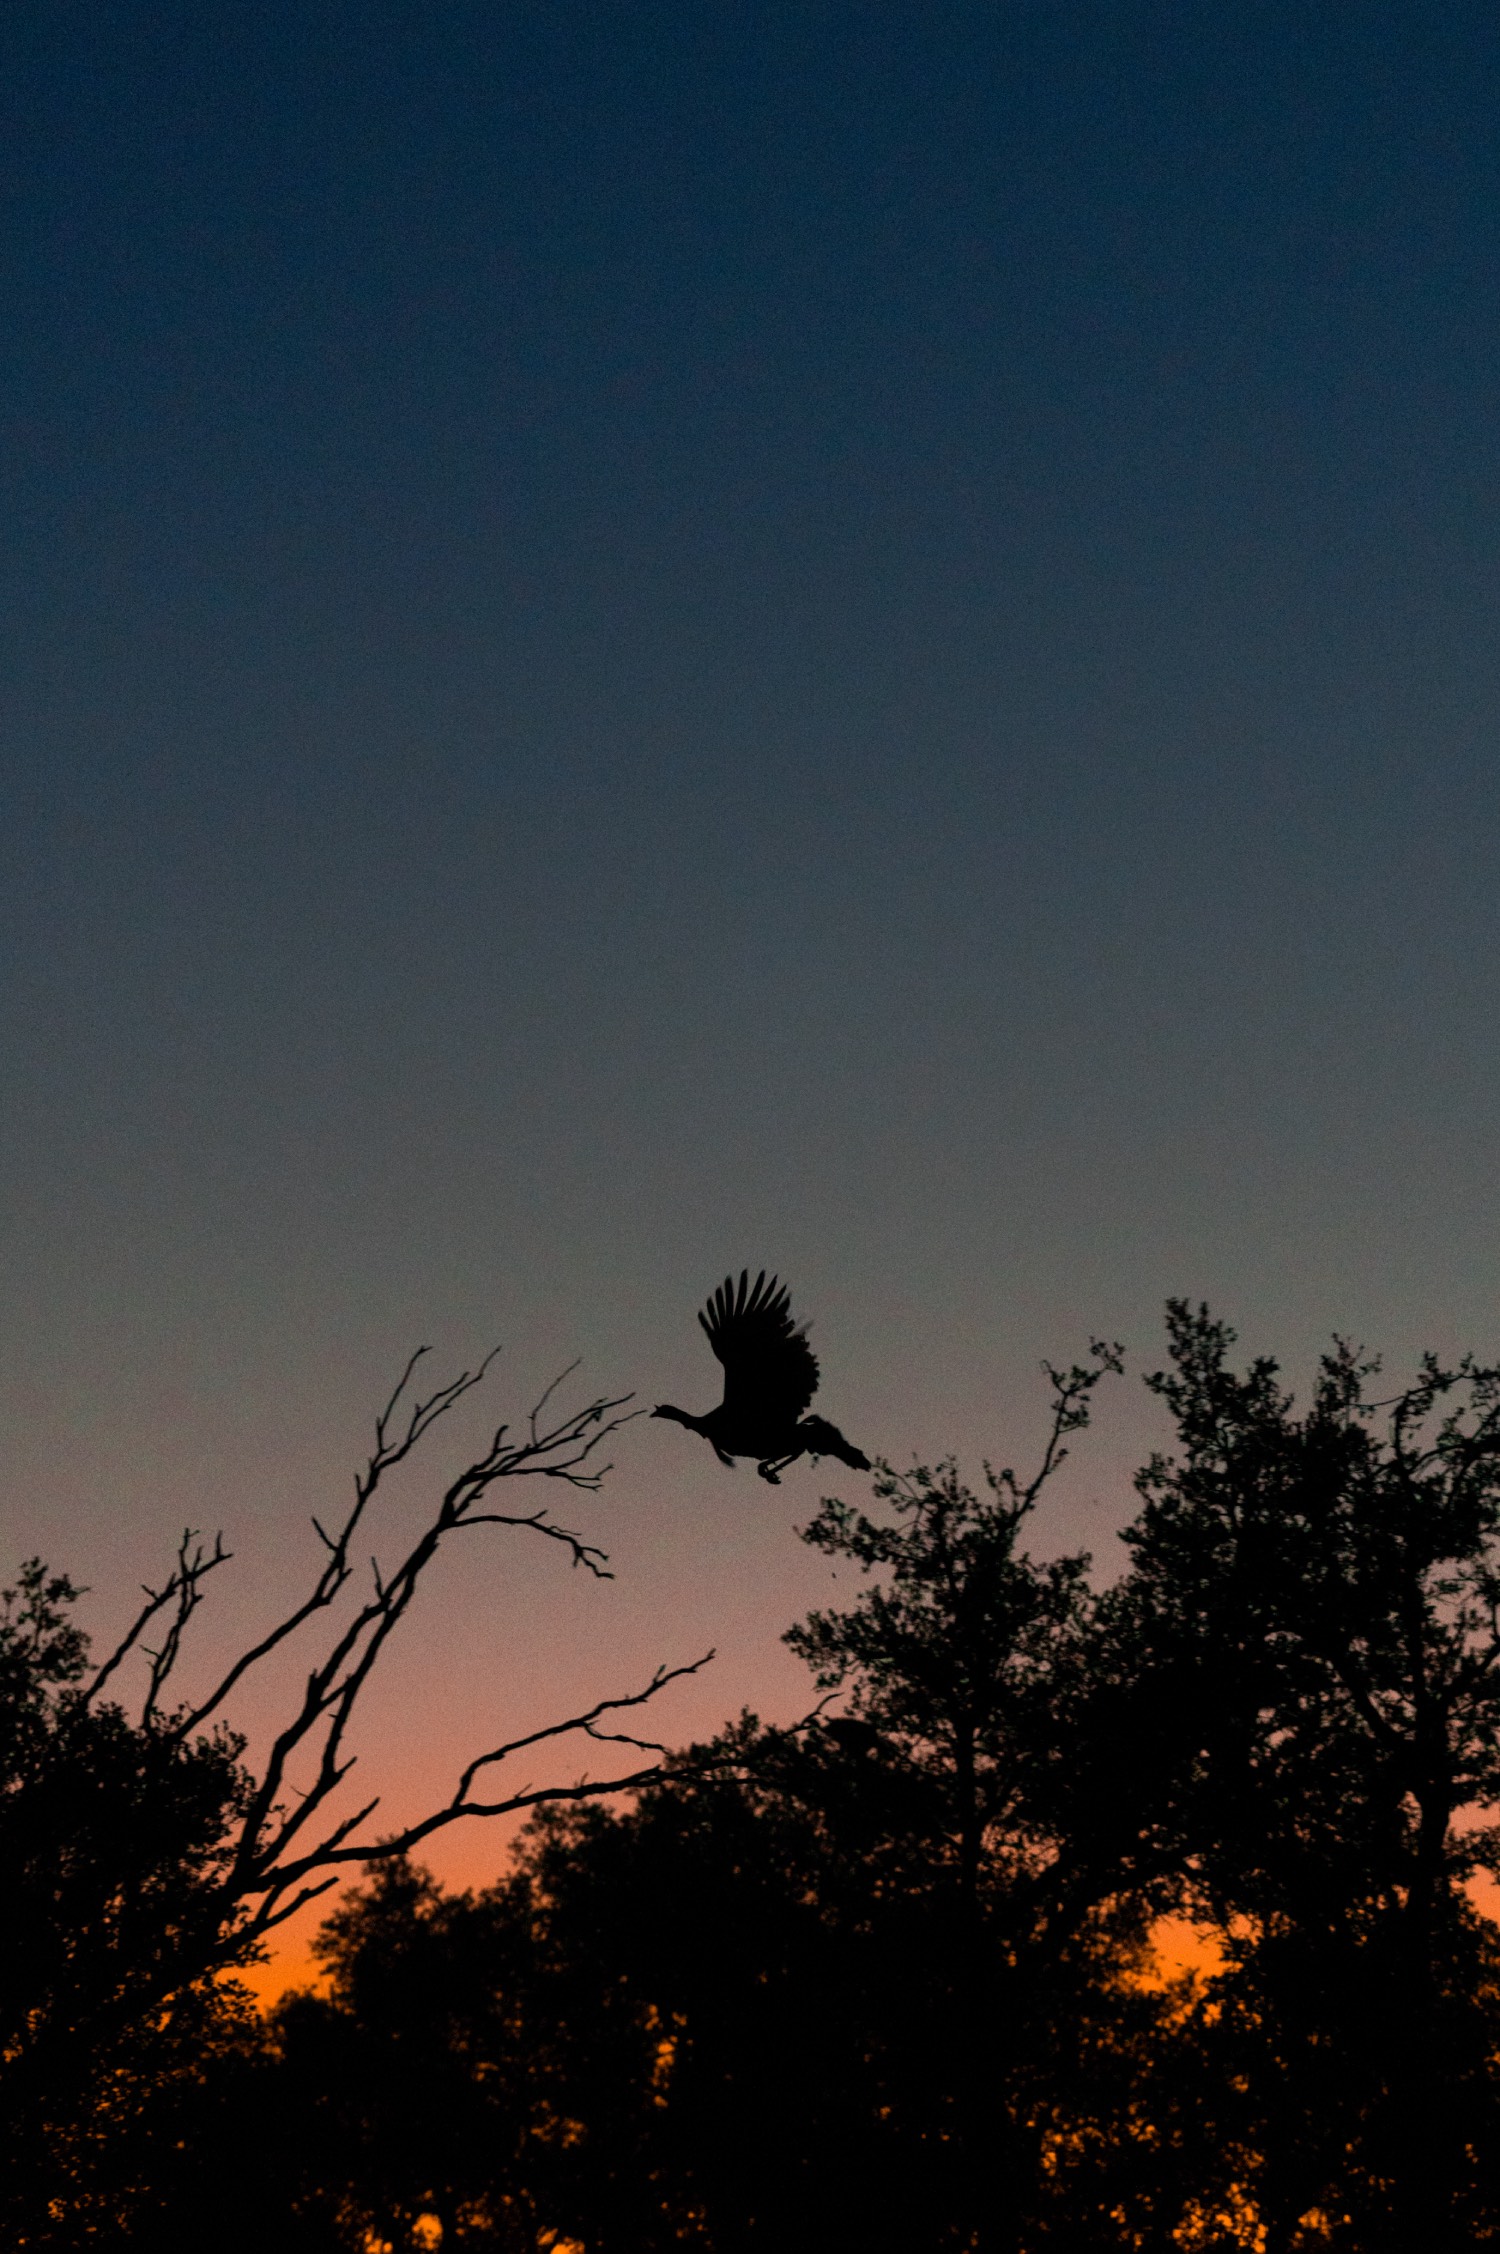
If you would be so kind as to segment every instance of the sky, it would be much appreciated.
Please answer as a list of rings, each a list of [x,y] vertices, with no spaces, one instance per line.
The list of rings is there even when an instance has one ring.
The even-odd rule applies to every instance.
[[[1041,1363],[1119,1336],[1130,1356],[1036,1535],[1116,1567],[1133,1466],[1160,1435],[1138,1377],[1160,1360],[1165,1296],[1203,1298],[1301,1382],[1333,1331],[1409,1363],[1424,1345],[1496,1356],[1500,349],[1500,18],[1479,5],[687,4],[13,0],[0,23],[4,480],[0,514],[0,1233],[0,1514],[11,1564],[36,1551],[89,1584],[88,1623],[107,1639],[188,1525],[223,1529],[235,1557],[192,1631],[205,1672],[317,1570],[309,1513],[334,1508],[411,1347],[456,1370],[499,1341],[493,1415],[513,1415],[577,1355],[580,1387],[709,1407],[718,1385],[693,1312],[726,1269],[779,1269],[824,1361],[820,1407],[874,1455],[1029,1461],[1043,1430]],[[440,1569],[370,1705],[359,1774],[394,1819],[485,1742],[716,1647],[715,1663],[660,1709],[675,1742],[751,1706],[785,1720],[810,1702],[781,1630],[836,1590],[797,1534],[831,1480],[802,1465],[774,1491],[669,1424],[622,1431],[604,1492],[563,1501],[617,1568],[599,1585],[517,1536]],[[490,1875],[500,1847],[472,1825],[431,1857],[456,1879]],[[429,1490],[414,1482],[376,1532],[392,1548]],[[478,1425],[435,1437],[430,1478],[457,1462]],[[253,1742],[286,1685],[245,1707]]]

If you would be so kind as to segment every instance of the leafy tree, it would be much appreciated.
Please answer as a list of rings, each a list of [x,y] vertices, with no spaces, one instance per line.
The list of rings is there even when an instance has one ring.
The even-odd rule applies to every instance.
[[[898,2153],[877,2119],[878,2086],[863,2063],[870,2027],[886,2024],[888,1965],[874,1939],[841,1925],[819,1824],[797,1801],[751,1779],[777,1743],[748,1721],[716,1746],[712,1776],[683,1760],[622,1819],[589,1807],[546,1811],[527,1832],[510,1876],[482,1894],[446,1894],[406,1862],[387,1864],[339,1906],[319,1944],[332,1977],[327,1994],[289,1998],[275,2022],[283,2108],[318,2126],[282,2191],[289,2213],[320,2216],[338,2247],[417,2245],[425,2216],[441,2218],[445,2245],[506,2250],[557,2240],[617,2254],[689,2246],[810,2248],[856,2226],[870,2248],[919,2243],[918,2188],[889,2165]]]
[[[1227,1327],[1174,1302],[1168,1368],[1150,1380],[1175,1422],[1176,1444],[1143,1470],[1127,1574],[1099,1593],[1082,1558],[1032,1558],[1027,1526],[1118,1349],[1053,1377],[1052,1426],[1036,1476],[880,1467],[868,1508],[825,1499],[805,1538],[864,1575],[849,1604],[816,1612],[788,1635],[823,1694],[804,1723],[771,1731],[747,1715],[708,1745],[655,1761],[618,1812],[591,1786],[545,1791],[505,1878],[484,1893],[445,1894],[408,1859],[420,1832],[387,1842],[323,1929],[327,1993],[292,1998],[259,2030],[209,1981],[180,1981],[152,2039],[202,2043],[206,2070],[159,2075],[156,2144],[135,2167],[120,2243],[199,2243],[220,2182],[260,2155],[222,2246],[327,2254],[428,2243],[492,2254],[581,2242],[593,2254],[802,2254],[848,2244],[867,2254],[1219,2254],[1399,2254],[1500,2240],[1500,1952],[1468,1889],[1500,1863],[1500,1371],[1425,1363],[1414,1386],[1379,1398],[1374,1364],[1339,1346],[1300,1408],[1267,1360],[1236,1371]],[[184,1933],[257,1804],[233,1740],[150,1713],[106,1728],[154,1729],[177,1778]],[[15,1740],[45,1745],[69,1698],[105,1724],[66,1621],[66,1594],[37,1570],[12,1611],[23,1679]],[[1184,1910],[1217,1935],[1216,1965],[1163,1983],[1149,1971],[1153,1919]],[[359,1850],[276,1884],[306,1853],[295,1830],[262,1870],[271,1911]],[[359,1640],[305,1712],[336,1733]],[[563,1724],[612,1738],[603,1707]],[[379,1635],[383,1580],[361,1617]]]
[[[1115,1599],[1115,1627],[1168,1724],[1157,1741],[1158,1817],[1175,1836],[1183,1899],[1218,1929],[1226,1965],[1212,1996],[1222,2090],[1241,2093],[1227,2146],[1245,2155],[1269,2248],[1335,2243],[1362,2249],[1466,2246],[1500,2228],[1494,2172],[1495,1951],[1491,1928],[1473,1912],[1465,1882],[1496,1867],[1500,1750],[1500,1372],[1465,1360],[1452,1369],[1427,1359],[1415,1384],[1386,1399],[1368,1397],[1377,1366],[1341,1345],[1326,1358],[1301,1415],[1270,1360],[1231,1369],[1232,1332],[1202,1309],[1170,1306],[1171,1367],[1151,1381],[1175,1418],[1180,1453],[1154,1459],[1140,1477],[1143,1511],[1129,1535],[1133,1571]]]
[[[532,2001],[539,1980],[523,1903],[513,1885],[482,1895],[446,1892],[405,1856],[375,1867],[364,1885],[345,1896],[315,1943],[329,1976],[326,1994],[292,1994],[275,2014],[284,2104],[304,2125],[284,2194],[294,2214],[319,2220],[332,2245],[417,2247],[435,2218],[444,2245],[534,2250],[544,2218],[530,2192],[534,2148],[569,2132],[548,2099],[547,2043]]]
[[[61,2242],[117,2223],[134,2168],[141,2109],[149,2093],[182,2072],[236,2015],[236,2001],[210,1974],[235,1959],[218,1941],[230,1834],[248,1804],[251,1783],[239,1760],[243,1742],[224,1729],[189,1735],[133,1726],[118,1706],[94,1698],[85,1640],[68,1615],[78,1590],[33,1559],[0,1605],[0,1868],[5,1878],[6,1942],[0,1961],[0,2213],[12,2244]],[[68,2218],[53,2214],[63,2184],[74,2193]]]
[[[1118,1900],[1113,1927],[1099,1913],[1120,1890],[1118,1858],[1074,1855],[1057,1780],[1074,1756],[1093,1608],[1085,1555],[1038,1563],[1020,1547],[1025,1524],[1067,1455],[1067,1438],[1087,1424],[1094,1387],[1122,1365],[1120,1348],[1095,1342],[1091,1362],[1048,1374],[1053,1390],[1051,1426],[1039,1468],[1030,1480],[986,1466],[983,1492],[967,1486],[952,1462],[903,1474],[881,1466],[874,1485],[883,1518],[828,1499],[806,1534],[813,1546],[854,1562],[873,1579],[849,1609],[815,1613],[786,1637],[826,1691],[847,1690],[849,1715],[873,1732],[870,1757],[913,1782],[907,1834],[923,1840],[924,1881],[941,1937],[941,1958],[927,1972],[948,2002],[941,2043],[953,2062],[951,2137],[965,2178],[955,2197],[976,2248],[1016,2247],[1042,2171],[1046,2113],[1021,2062],[1044,2057],[1047,2030],[1063,2008],[1088,2016],[1080,1989],[1140,1938],[1140,1924]]]

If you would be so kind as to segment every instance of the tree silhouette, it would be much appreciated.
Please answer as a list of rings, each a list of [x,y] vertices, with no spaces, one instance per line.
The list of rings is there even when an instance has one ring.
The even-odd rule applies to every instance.
[[[1048,1671],[1084,1631],[1089,1607],[1078,1561],[1038,1565],[1021,1555],[1018,1538],[1111,1356],[1055,1379],[1054,1426],[1036,1479],[996,1474],[981,1500],[950,1471],[882,1477],[894,1506],[878,1520],[825,1504],[814,1539],[900,1545],[896,1573],[866,1588],[852,1613],[809,1622],[802,1638],[858,1711],[769,1732],[750,1719],[666,1764],[625,1813],[561,1806],[537,1819],[512,1877],[483,1896],[446,1896],[400,1865],[376,1873],[325,1929],[332,1991],[292,2001],[279,2018],[284,2072],[320,2119],[324,2198],[355,2245],[366,2231],[401,2246],[428,2213],[467,2246],[535,2245],[539,2232],[624,2254],[683,2245],[800,2254],[841,2242],[892,2254],[998,2237],[1016,2211],[1035,2212],[1060,2063],[1104,2118],[1116,2102],[1127,2031],[1156,2011],[1114,1979],[1135,1932],[1042,1884],[1056,1850],[1029,1811],[1034,1786],[1055,1760]],[[980,2106],[991,2101],[1046,2115],[1008,2141]],[[1046,1933],[1048,1980],[1022,1978],[1017,1959]],[[992,2066],[967,2049],[976,1981]]]
[[[383,1839],[369,1831],[378,1798],[343,1807],[337,1798],[356,1762],[349,1740],[361,1696],[442,1545],[484,1526],[524,1531],[558,1544],[576,1567],[607,1578],[605,1553],[538,1507],[500,1507],[513,1482],[539,1478],[594,1491],[605,1473],[596,1452],[622,1421],[623,1400],[599,1397],[575,1412],[553,1412],[551,1387],[517,1436],[502,1423],[480,1455],[449,1481],[405,1554],[356,1593],[352,1557],[383,1482],[484,1377],[489,1361],[425,1396],[414,1393],[415,1355],[376,1424],[375,1447],[333,1532],[314,1520],[324,1559],[307,1595],[244,1651],[200,1700],[172,1701],[185,1636],[210,1576],[229,1561],[225,1546],[185,1534],[173,1569],[102,1664],[90,1670],[85,1640],[68,1619],[76,1588],[33,1561],[0,1617],[0,1852],[9,1924],[0,1996],[0,2138],[6,2139],[0,2205],[17,2243],[68,2246],[98,2229],[121,2231],[139,2194],[126,2160],[137,2114],[234,2007],[221,1978],[254,1958],[265,1935],[356,1867],[393,1859],[462,1817],[500,1815],[644,1784],[664,1751],[623,1724],[667,1685],[705,1663],[659,1668],[647,1683],[476,1754],[437,1806]],[[322,1628],[300,1695],[254,1774],[224,1712],[253,1669]],[[631,1758],[625,1772],[507,1788],[490,1780],[520,1751],[579,1741]],[[133,1712],[117,1699],[128,1661],[147,1663]]]
[[[217,1554],[190,1544],[146,1621],[167,1619],[135,1713],[110,1705],[119,1667],[89,1678],[66,1583],[31,1567],[0,1630],[0,1699],[11,1753],[0,1817],[30,1948],[8,1966],[6,2071],[17,2099],[7,2222],[15,2244],[221,2245],[225,2254],[363,2254],[373,2244],[500,2254],[581,2243],[593,2254],[816,2254],[848,2244],[867,2254],[1410,2254],[1500,2241],[1500,1950],[1470,1891],[1500,1868],[1500,1373],[1465,1360],[1382,1395],[1373,1362],[1336,1346],[1300,1407],[1267,1360],[1236,1369],[1228,1327],[1173,1302],[1169,1367],[1151,1378],[1176,1437],[1142,1472],[1125,1573],[1100,1590],[1082,1558],[1029,1555],[1037,1508],[1118,1349],[1052,1374],[1052,1425],[1035,1475],[881,1466],[867,1508],[825,1498],[805,1538],[861,1575],[851,1595],[789,1631],[822,1696],[802,1723],[774,1730],[745,1715],[708,1744],[665,1756],[595,1706],[559,1726],[627,1745],[629,1794],[607,1805],[608,1778],[511,1797],[479,1787],[500,1747],[421,1823],[382,1843],[322,1931],[327,1983],[257,2023],[215,1976],[289,1905],[365,1854],[371,1817],[339,1814],[353,1683],[411,1600],[416,1576],[393,1570],[338,1606],[355,1526],[325,1536],[325,1583],[288,1628],[325,1629],[296,1727],[322,1798],[289,1834],[216,1712],[170,1706],[180,1636]],[[479,1798],[534,1811],[505,1876],[480,1893],[445,1893],[408,1850]],[[473,1522],[534,1528],[576,1553],[582,1537],[484,1498],[504,1437],[438,1504],[426,1533]],[[1215,1945],[1197,1969],[1153,1970],[1150,1935],[1165,1910],[1190,1916]],[[517,1444],[570,1454],[620,1409],[600,1401],[582,1433],[541,1423]],[[356,1515],[426,1407],[383,1425]],[[65,2222],[42,2212],[33,2151],[68,2177]]]
[[[1216,1994],[1221,2047],[1239,2052],[1230,2077],[1254,2095],[1240,2129],[1272,2248],[1293,2246],[1309,2213],[1345,2214],[1351,2247],[1464,2247],[1496,2219],[1480,2124],[1494,2119],[1494,1941],[1463,1890],[1471,1876],[1497,1868],[1494,1811],[1500,1792],[1500,1375],[1469,1360],[1449,1369],[1427,1359],[1416,1383],[1385,1399],[1367,1397],[1378,1366],[1341,1345],[1325,1359],[1303,1415],[1266,1359],[1239,1375],[1228,1366],[1233,1334],[1201,1309],[1170,1306],[1171,1368],[1151,1381],[1173,1414],[1181,1453],[1149,1464],[1116,1617],[1167,1727],[1158,1741],[1157,1785],[1171,1771],[1181,1896],[1219,1929],[1227,1965]]]
[[[826,1499],[805,1539],[874,1577],[850,1608],[815,1613],[785,1637],[826,1691],[850,1690],[850,1718],[876,1734],[868,1753],[920,1784],[910,1815],[924,1833],[943,1946],[929,1974],[949,2002],[940,2039],[952,2062],[953,2141],[961,2179],[953,2192],[977,2254],[1018,2247],[1042,2166],[1045,2111],[1025,2090],[1026,2061],[1044,2024],[1104,1936],[1084,1929],[1118,1875],[1080,1866],[1056,1825],[1051,1773],[1073,1750],[1060,1728],[1059,1691],[1079,1673],[1093,1608],[1083,1555],[1038,1564],[1019,1547],[1025,1524],[1067,1456],[1067,1438],[1088,1424],[1092,1394],[1104,1375],[1122,1369],[1120,1347],[1094,1342],[1091,1360],[1062,1373],[1046,1365],[1052,1392],[1051,1424],[1039,1467],[1029,1480],[986,1466],[982,1493],[965,1484],[953,1462],[900,1474],[882,1464],[874,1488],[885,1518]]]
[[[88,1697],[86,1642],[68,1618],[77,1589],[32,1560],[0,1612],[0,1870],[4,1873],[5,1946],[0,1955],[0,2217],[12,2243],[64,2244],[110,2226],[145,2097],[215,2040],[228,2007],[212,1981],[230,1834],[249,1805],[250,1781],[240,1764],[241,1741],[224,1730],[179,1740]],[[67,2215],[52,2212],[66,2193]]]

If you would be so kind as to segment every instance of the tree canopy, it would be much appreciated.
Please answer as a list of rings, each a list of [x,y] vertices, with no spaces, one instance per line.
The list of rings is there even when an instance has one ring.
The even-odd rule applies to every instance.
[[[1233,1333],[1202,1308],[1169,1307],[1167,1366],[1149,1377],[1173,1437],[1140,1471],[1123,1572],[1107,1584],[1083,1554],[1034,1554],[1049,1486],[1122,1359],[1113,1346],[1049,1377],[1051,1423],[1034,1471],[879,1465],[866,1499],[824,1498],[803,1538],[858,1575],[854,1593],[787,1631],[811,1678],[804,1718],[775,1728],[749,1714],[607,1793],[551,1794],[488,1889],[445,1891],[395,1838],[330,1912],[318,1943],[324,1981],[258,2017],[226,1981],[255,1927],[223,1921],[223,1887],[259,1785],[225,1726],[175,1730],[95,1696],[65,1577],[28,1566],[0,1624],[1,1849],[15,1915],[4,1997],[14,2243],[317,2249],[539,2249],[1018,2254],[1054,2248],[1402,2254],[1500,2243],[1500,1963],[1485,1890],[1500,1868],[1500,1373],[1465,1359],[1386,1390],[1375,1362],[1336,1342],[1300,1404],[1270,1360],[1235,1366]]]

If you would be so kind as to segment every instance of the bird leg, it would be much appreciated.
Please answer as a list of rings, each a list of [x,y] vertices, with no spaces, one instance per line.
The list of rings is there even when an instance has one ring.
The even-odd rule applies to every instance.
[[[760,1476],[770,1484],[779,1484],[779,1470],[786,1467],[784,1462],[779,1464],[773,1460],[768,1460],[758,1463],[757,1469]]]

